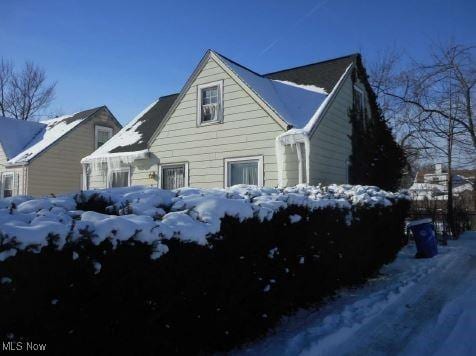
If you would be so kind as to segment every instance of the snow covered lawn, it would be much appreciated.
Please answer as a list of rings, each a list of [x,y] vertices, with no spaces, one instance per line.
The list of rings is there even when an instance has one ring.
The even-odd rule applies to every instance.
[[[476,355],[476,345],[474,339],[476,335],[476,232],[466,232],[458,241],[451,241],[447,247],[438,246],[440,254],[432,259],[414,260],[415,246],[411,244],[404,248],[393,263],[382,268],[380,276],[366,283],[363,287],[341,291],[338,298],[329,302],[316,312],[303,311],[283,322],[274,335],[234,353],[248,355],[384,355],[394,354],[409,355]]]

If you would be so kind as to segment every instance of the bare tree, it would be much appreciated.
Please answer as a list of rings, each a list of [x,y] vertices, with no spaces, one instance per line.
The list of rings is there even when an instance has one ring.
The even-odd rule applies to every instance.
[[[447,209],[450,228],[454,231],[453,220],[453,189],[452,172],[454,165],[470,165],[476,163],[476,140],[473,113],[474,91],[476,83],[476,66],[474,60],[474,47],[450,43],[446,45],[440,45],[433,50],[429,61],[423,63],[412,60],[403,69],[397,70],[398,56],[391,54],[375,65],[373,85],[383,98],[383,107],[400,137],[400,144],[421,156],[435,160],[445,160],[448,171],[448,179],[447,183],[448,197]]]
[[[42,110],[49,106],[49,105],[54,98],[54,94],[56,83],[48,84],[45,71],[31,62],[27,62],[22,70],[18,72],[14,71],[13,65],[2,58],[0,62],[0,111],[3,116],[11,116],[18,119],[24,120],[33,119]]]
[[[7,99],[13,73],[13,65],[9,62],[1,58],[0,63],[0,116],[7,116],[7,109],[9,106]]]

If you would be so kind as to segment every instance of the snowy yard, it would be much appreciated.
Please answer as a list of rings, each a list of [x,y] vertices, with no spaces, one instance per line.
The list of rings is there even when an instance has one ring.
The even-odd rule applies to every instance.
[[[402,249],[395,261],[382,269],[378,277],[366,283],[363,287],[342,291],[336,299],[328,303],[317,312],[303,311],[285,321],[277,330],[275,334],[236,353],[247,355],[385,355],[391,354],[412,355],[476,355],[476,345],[473,340],[476,335],[476,232],[467,232],[458,241],[451,241],[447,247],[439,247],[440,254],[431,259],[414,260],[415,246],[411,244]]]

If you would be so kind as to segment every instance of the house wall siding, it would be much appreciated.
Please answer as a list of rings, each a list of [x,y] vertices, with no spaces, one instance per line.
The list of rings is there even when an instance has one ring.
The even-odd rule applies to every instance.
[[[348,76],[323,117],[317,129],[312,136],[310,140],[310,184],[314,185],[319,183],[326,184],[330,184],[334,183],[338,184],[347,183],[348,175],[348,163],[352,150],[351,139],[352,129],[348,114],[353,102],[353,85],[351,76]],[[356,86],[360,88],[365,93],[365,88],[361,82],[356,82]],[[368,109],[368,95],[365,94],[367,111]]]
[[[82,167],[80,162],[83,157],[88,155],[95,150],[95,126],[98,125],[112,127],[115,135],[119,130],[119,128],[106,109],[102,109],[91,118],[79,125],[37,157],[30,162],[28,178],[28,194],[38,196],[52,194],[59,194],[81,190]]]
[[[264,166],[264,174],[263,178],[265,186],[276,186],[278,182],[275,148],[275,138],[283,132],[283,128],[211,58],[210,58],[152,144],[150,150],[153,155],[157,156],[162,164],[189,162],[189,186],[204,187],[224,187],[224,159],[247,156],[263,156]],[[196,119],[197,103],[197,85],[223,80],[224,104],[224,118],[223,123],[197,127]],[[133,185],[142,182],[147,182],[142,173],[133,175]]]

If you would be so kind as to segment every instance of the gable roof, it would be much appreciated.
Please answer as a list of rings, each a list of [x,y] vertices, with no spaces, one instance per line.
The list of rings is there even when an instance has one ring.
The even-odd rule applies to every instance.
[[[208,58],[212,55],[239,79],[243,85],[260,98],[275,116],[279,117],[281,126],[303,128],[310,123],[327,103],[338,85],[359,54],[354,54],[330,60],[261,75],[247,68],[216,52],[209,50],[204,56],[197,67],[187,81],[180,93],[163,96],[153,103],[131,121],[116,135],[90,155],[84,158],[83,163],[113,155],[117,156],[127,153],[137,153],[137,157],[142,157],[143,153],[148,150],[149,144],[158,133],[183,95],[198,74]]]
[[[27,124],[15,123],[16,124],[8,123],[10,131],[13,135],[19,134],[24,127],[34,127],[39,129],[27,139],[25,134],[25,141],[22,148],[12,157],[9,157],[8,164],[13,165],[27,163],[44,151],[75,128],[76,127],[101,109],[105,108],[105,106],[99,107],[83,111],[70,115],[66,115],[56,118],[39,122],[31,122]],[[7,151],[13,152],[18,149],[19,145],[15,147],[9,144],[7,140],[2,141],[2,147],[5,141],[10,147]],[[8,126],[4,122],[0,122],[1,127],[3,131],[3,125]],[[14,119],[8,119],[9,122]]]
[[[337,58],[306,65],[264,74],[264,76],[270,79],[286,81],[304,85],[314,85],[322,88],[329,94],[337,84],[342,75],[351,64],[354,63],[359,55],[358,53],[352,54]]]
[[[45,125],[38,122],[2,117],[0,115],[0,144],[2,147],[6,156],[7,160],[9,160],[19,154],[38,133],[43,129]]]
[[[125,126],[114,136],[90,155],[83,159],[86,161],[95,157],[99,157],[113,153],[130,152],[142,151],[148,148],[147,143],[163,119],[177,97],[178,93],[161,97],[150,105]]]
[[[319,82],[312,78],[304,79],[306,73],[299,69],[290,69],[287,76],[277,76],[278,79],[271,79],[266,75],[261,75],[219,54],[215,53],[232,71],[266,103],[290,126],[297,128],[304,128],[322,105],[332,90],[337,84],[353,61],[347,61],[347,66],[340,69],[334,69],[335,78],[335,82],[329,91],[322,87],[318,86]],[[307,71],[313,73],[315,77],[319,71],[319,66],[315,65]],[[326,79],[325,82],[329,83],[331,79]]]

